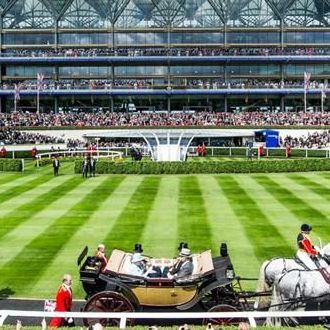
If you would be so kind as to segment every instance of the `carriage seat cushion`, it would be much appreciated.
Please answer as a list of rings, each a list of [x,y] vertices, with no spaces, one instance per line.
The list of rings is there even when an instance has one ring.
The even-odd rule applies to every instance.
[[[214,269],[212,257],[211,252],[211,250],[206,250],[208,251],[205,251],[200,254],[193,255],[193,259],[192,257],[194,267],[193,269],[192,276],[197,275],[203,276],[205,274],[213,271]]]
[[[117,273],[122,273],[124,268],[130,269],[127,267],[127,263],[130,262],[131,256],[131,254],[117,249],[114,249],[110,257],[106,267],[105,270],[108,270]]]

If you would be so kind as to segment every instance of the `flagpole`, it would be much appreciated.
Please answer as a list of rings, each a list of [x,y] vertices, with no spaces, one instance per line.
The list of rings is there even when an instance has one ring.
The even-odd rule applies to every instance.
[[[15,94],[14,99],[14,112],[16,112],[17,106],[17,99]]]
[[[39,98],[39,86],[37,86],[37,114],[39,114],[39,105],[40,107]]]
[[[305,86],[304,91],[304,111],[306,114],[307,108],[307,91]]]
[[[323,93],[321,90],[321,112],[323,115],[324,111],[324,100]]]

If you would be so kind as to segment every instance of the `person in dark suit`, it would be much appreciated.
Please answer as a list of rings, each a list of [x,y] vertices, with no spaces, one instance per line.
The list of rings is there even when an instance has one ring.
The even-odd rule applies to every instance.
[[[87,156],[84,158],[82,171],[83,177],[87,178],[89,169],[90,167],[90,160]]]
[[[173,265],[169,270],[167,277],[171,279],[177,279],[185,277],[192,275],[193,269],[192,257],[190,249],[186,248],[182,248],[180,252],[180,259],[179,257],[178,262]]]
[[[90,176],[91,176],[95,177],[96,165],[96,159],[95,157],[91,157],[90,162]]]
[[[53,160],[53,164],[54,176],[58,176],[59,174],[60,161],[59,161],[58,157],[55,157]]]

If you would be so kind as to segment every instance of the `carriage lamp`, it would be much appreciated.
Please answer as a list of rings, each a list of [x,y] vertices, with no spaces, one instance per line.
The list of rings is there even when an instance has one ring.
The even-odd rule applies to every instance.
[[[226,277],[229,279],[234,279],[235,275],[234,268],[233,270],[233,265],[231,264],[229,264],[226,270]]]
[[[224,257],[228,256],[228,252],[227,245],[226,243],[222,243],[220,249],[220,254],[223,258]]]

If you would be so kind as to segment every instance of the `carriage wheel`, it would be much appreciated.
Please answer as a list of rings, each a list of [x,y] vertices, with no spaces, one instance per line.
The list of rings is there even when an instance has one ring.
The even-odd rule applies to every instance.
[[[235,291],[233,291],[231,287],[219,287],[212,290],[205,294],[199,302],[199,304],[205,311],[209,311],[213,306],[218,305],[229,305],[236,301],[237,299]]]
[[[208,319],[203,319],[203,325],[206,325],[210,323],[212,324],[219,325],[228,326],[233,325],[237,325],[244,320],[237,318],[206,318]],[[229,305],[223,304],[222,304],[214,306],[207,312],[237,312],[239,311],[236,307]]]
[[[116,292],[110,291],[104,291],[94,295],[89,299],[84,307],[83,312],[133,312],[134,308],[130,301],[124,296]],[[106,319],[102,318],[98,319],[94,318],[92,319],[84,319],[84,323],[87,327],[95,324],[96,323],[100,323],[104,326],[119,326],[120,319]],[[133,325],[134,321],[133,319],[127,319],[127,326]]]

